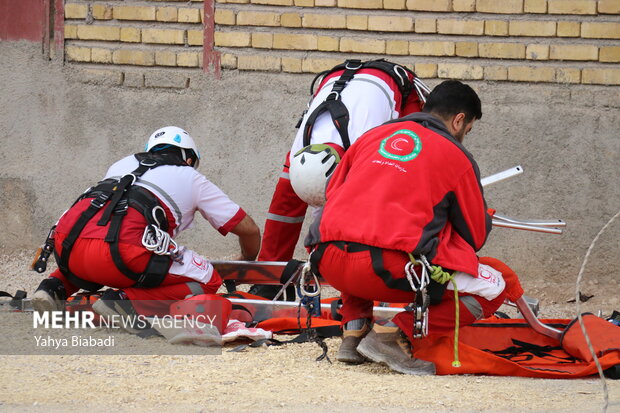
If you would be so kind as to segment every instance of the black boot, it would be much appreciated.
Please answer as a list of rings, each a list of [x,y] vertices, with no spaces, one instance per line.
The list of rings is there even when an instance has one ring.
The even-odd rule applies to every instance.
[[[65,308],[66,292],[63,283],[58,278],[50,277],[42,281],[32,297],[32,305],[35,311],[42,313],[52,311],[60,311]]]

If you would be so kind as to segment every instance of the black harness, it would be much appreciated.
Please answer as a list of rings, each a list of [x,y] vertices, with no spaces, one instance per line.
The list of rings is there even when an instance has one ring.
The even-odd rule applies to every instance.
[[[119,179],[110,178],[100,182],[80,196],[73,205],[86,198],[92,198],[90,205],[79,217],[62,244],[62,251],[59,255],[55,250],[55,257],[60,271],[75,285],[83,289],[94,291],[100,289],[102,285],[87,281],[78,277],[69,270],[69,260],[72,248],[84,228],[101,209],[105,207],[97,225],[102,226],[110,225],[104,240],[109,244],[111,256],[118,270],[129,278],[135,281],[133,287],[142,288],[151,288],[160,285],[167,274],[172,261],[169,255],[152,254],[144,272],[138,273],[131,271],[123,261],[120,255],[118,242],[121,225],[129,207],[134,208],[143,215],[149,225],[154,225],[166,232],[169,226],[166,217],[165,212],[156,196],[145,189],[134,184],[146,171],[164,165],[188,166],[180,157],[170,154],[139,153],[134,155],[139,162],[139,166],[135,170]]]
[[[395,278],[392,273],[385,268],[383,260],[383,250],[380,248],[364,244],[354,242],[336,241],[327,241],[329,242],[319,243],[313,251],[309,258],[311,267],[313,273],[320,276],[319,269],[318,271],[320,261],[328,245],[332,245],[344,251],[354,253],[368,251],[370,255],[373,270],[378,277],[380,277],[388,288],[406,291],[412,291],[411,286],[406,278]],[[440,303],[448,284],[441,284],[431,279],[426,291],[429,295],[430,303],[434,305]],[[415,288],[419,288],[419,284],[414,281]],[[416,299],[422,299],[423,297],[416,295]]]
[[[329,112],[333,123],[343,142],[344,150],[347,150],[350,145],[350,139],[348,133],[348,126],[350,118],[348,110],[341,100],[341,93],[358,70],[369,68],[381,70],[390,76],[396,83],[402,96],[401,109],[405,106],[408,97],[414,88],[413,82],[409,77],[409,73],[415,77],[415,73],[404,67],[394,63],[381,59],[362,62],[361,60],[355,59],[351,59],[329,70],[319,73],[314,79],[311,85],[311,94],[314,95],[314,86],[317,80],[339,70],[344,70],[343,74],[335,82],[328,96],[308,117],[303,132],[303,147],[310,145],[312,132],[316,119],[325,111]],[[299,128],[306,112],[304,112],[296,127]]]

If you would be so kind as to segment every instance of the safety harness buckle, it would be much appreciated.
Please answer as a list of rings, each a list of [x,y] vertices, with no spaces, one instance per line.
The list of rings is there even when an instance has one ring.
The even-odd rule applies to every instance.
[[[117,204],[114,209],[114,214],[118,215],[122,215],[126,214],[129,206],[128,200],[126,199],[121,199]]]
[[[155,160],[150,160],[146,158],[141,160],[140,159],[139,164],[142,166],[144,166],[148,168],[151,168],[157,165],[159,163]]]
[[[362,68],[362,61],[358,59],[353,59],[351,60],[346,60],[345,63],[345,69],[352,70],[358,70]]]
[[[336,91],[332,90],[328,95],[325,100],[338,100],[340,99],[340,95],[339,91]]]
[[[101,209],[105,204],[110,197],[110,193],[102,192],[96,197],[91,200],[91,206],[92,206],[97,209]]]
[[[147,278],[147,274],[145,273],[141,273],[139,277],[134,286],[141,286],[146,279]]]

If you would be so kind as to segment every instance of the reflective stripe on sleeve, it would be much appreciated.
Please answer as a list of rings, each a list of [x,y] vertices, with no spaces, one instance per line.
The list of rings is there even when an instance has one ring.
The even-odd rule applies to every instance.
[[[281,215],[274,214],[272,213],[268,213],[266,218],[275,221],[287,223],[302,223],[304,220],[305,216],[293,217],[289,217]]]

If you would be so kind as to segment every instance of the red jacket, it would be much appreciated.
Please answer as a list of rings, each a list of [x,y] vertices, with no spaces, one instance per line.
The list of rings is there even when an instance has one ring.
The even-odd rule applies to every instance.
[[[478,272],[478,261],[476,253],[484,244],[491,229],[491,218],[488,214],[477,165],[469,152],[449,134],[442,122],[426,113],[416,113],[369,130],[348,150],[332,176],[326,191],[327,202],[320,217],[313,225],[306,244],[311,245],[321,242],[341,240],[361,243],[382,248],[412,252],[414,256],[425,255],[432,263],[451,270],[463,271],[476,276]]]

